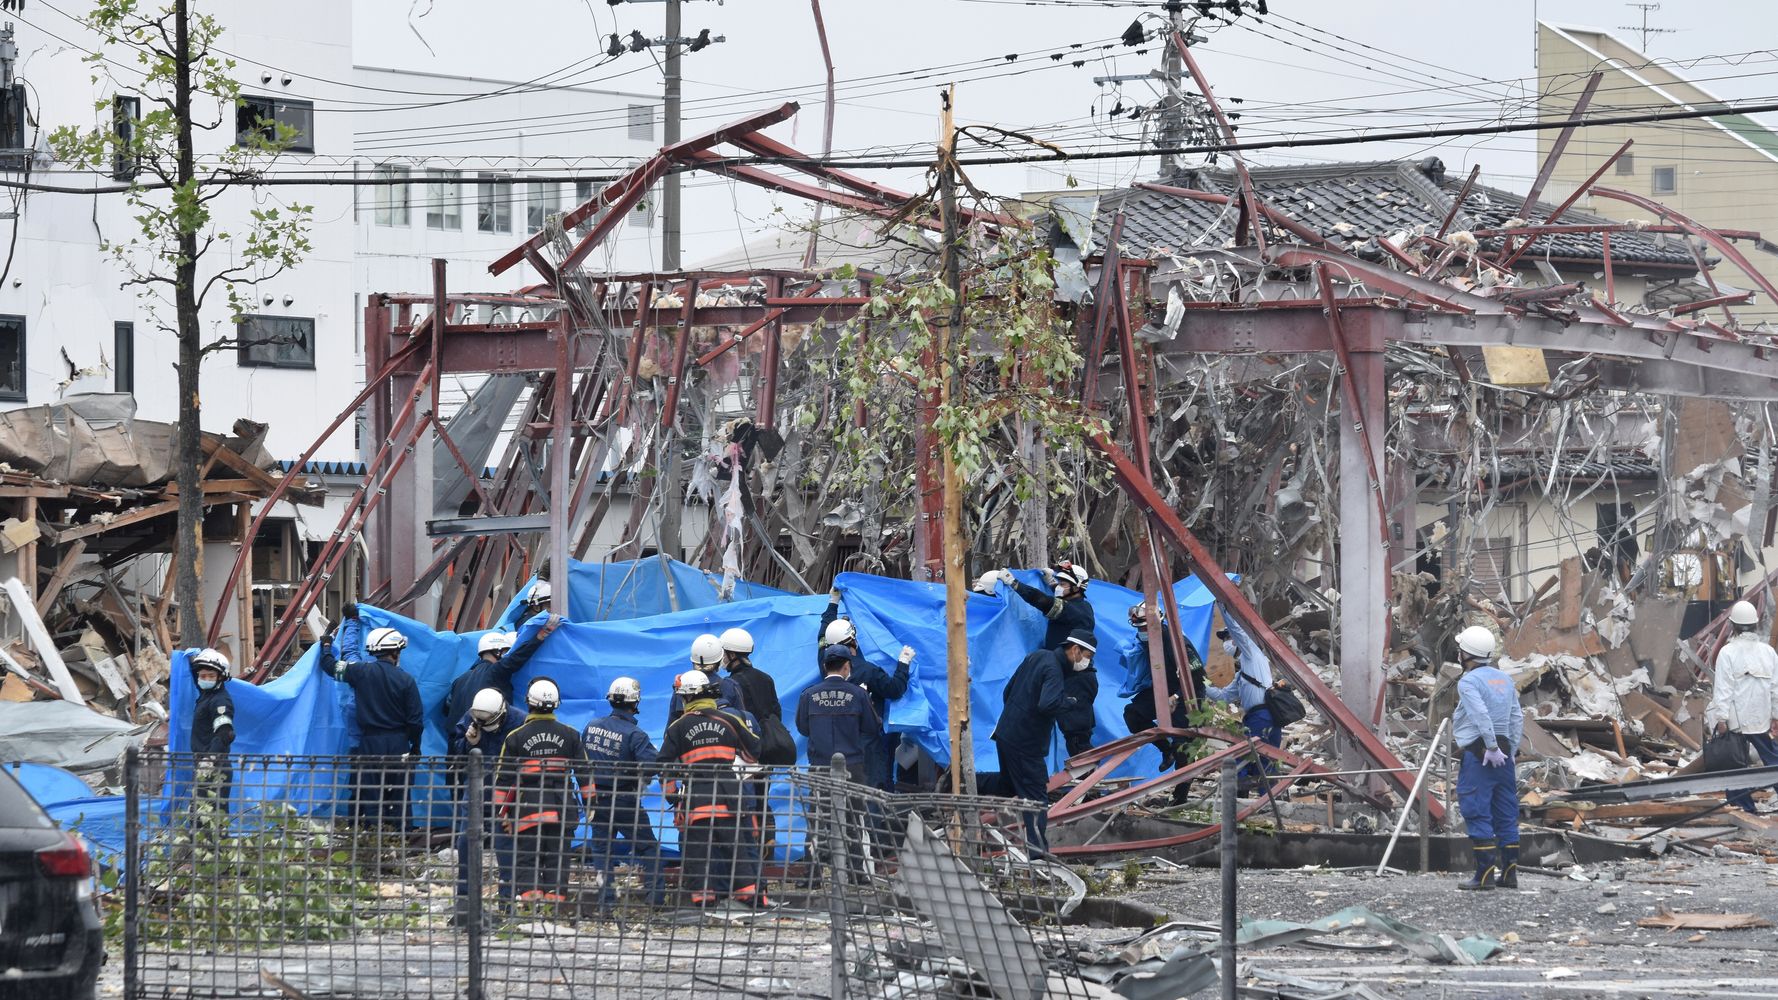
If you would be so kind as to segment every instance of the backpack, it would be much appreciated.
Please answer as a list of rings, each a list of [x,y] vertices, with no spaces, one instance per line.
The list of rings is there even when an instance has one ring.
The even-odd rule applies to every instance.
[[[1272,716],[1274,724],[1281,729],[1300,721],[1306,717],[1306,709],[1299,697],[1288,687],[1281,684],[1265,686],[1244,671],[1240,671],[1240,676],[1257,687],[1262,687],[1264,691],[1264,704]]]

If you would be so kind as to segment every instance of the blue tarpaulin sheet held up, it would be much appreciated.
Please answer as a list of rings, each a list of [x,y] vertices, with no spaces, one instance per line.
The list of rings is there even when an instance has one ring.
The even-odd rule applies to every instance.
[[[710,602],[673,612],[591,621],[571,620],[555,631],[515,680],[518,692],[535,676],[550,676],[562,689],[561,719],[578,728],[607,710],[604,694],[616,676],[634,676],[644,689],[639,720],[658,743],[663,733],[673,675],[689,668],[688,651],[694,637],[740,625],[755,635],[754,663],[774,677],[787,719],[793,717],[797,696],[816,679],[817,628],[828,598],[771,593],[751,600],[720,602],[712,589],[701,592]],[[886,723],[891,731],[908,733],[940,762],[948,763],[942,585],[846,573],[835,582],[843,594],[841,611],[855,621],[864,657],[889,669],[904,643],[916,649],[909,692],[890,705]],[[317,651],[310,649],[289,672],[262,687],[231,682],[237,709],[237,752],[256,754],[334,755],[348,753],[354,742],[350,688],[316,673]],[[976,767],[985,773],[999,770],[991,735],[998,720],[1004,682],[1045,631],[1043,614],[1013,594],[969,596],[968,621]],[[472,663],[479,633],[437,633],[412,620],[361,604],[362,628],[394,627],[410,641],[400,665],[417,679],[426,709],[425,754],[444,753],[447,726],[440,709],[452,679]],[[1147,671],[1125,613],[1140,595],[1106,582],[1093,582],[1087,590],[1097,615],[1099,687],[1096,743],[1126,735],[1122,714],[1129,671]],[[337,775],[316,772],[255,778],[256,794],[294,801],[333,799],[346,776],[343,766]],[[1188,578],[1175,585],[1184,634],[1200,651],[1208,648],[1213,599],[1200,582]],[[173,664],[171,750],[186,750],[196,692],[182,652]],[[427,801],[435,818],[446,810],[443,789],[421,774],[416,805]],[[1125,767],[1128,775],[1152,774],[1160,763],[1157,752],[1146,750]],[[519,626],[519,642],[543,624],[541,614]],[[1059,734],[1051,754],[1052,769],[1063,759]],[[1019,573],[1026,582],[1041,583],[1037,572]],[[700,592],[686,587],[682,600]]]
[[[786,592],[744,580],[736,580],[728,597],[722,595],[723,577],[679,561],[660,556],[635,560],[604,563],[570,562],[568,619],[578,622],[596,622],[632,619],[767,597],[793,596]],[[499,620],[498,626],[514,628],[521,613],[520,600],[529,590],[535,579],[522,586]]]

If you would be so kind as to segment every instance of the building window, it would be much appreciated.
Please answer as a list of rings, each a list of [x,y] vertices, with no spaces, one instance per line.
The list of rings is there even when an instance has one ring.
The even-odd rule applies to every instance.
[[[1671,195],[1677,193],[1677,166],[1659,166],[1651,169],[1652,193],[1656,195]]]
[[[383,165],[375,169],[375,177],[379,181],[375,193],[374,222],[379,225],[390,226],[406,226],[410,224],[410,187],[407,181],[411,172],[407,167]]]
[[[313,318],[245,315],[238,320],[238,365],[245,367],[270,367],[315,370],[315,322]]]
[[[645,198],[638,201],[629,212],[628,222],[631,227],[640,228],[650,228],[653,221],[653,205],[649,199]]]
[[[25,317],[16,315],[0,315],[0,400],[11,401],[26,401],[26,328]]]
[[[24,81],[15,81],[8,87],[0,89],[0,152],[0,170],[24,170],[29,153],[25,152],[26,90]]]
[[[599,195],[600,187],[593,181],[576,181],[574,187],[574,203],[577,208],[590,202]],[[601,216],[601,212],[594,212],[575,227],[575,233],[583,238],[590,230],[595,221]]]
[[[112,178],[121,181],[129,181],[135,178],[139,169],[139,153],[136,146],[138,124],[140,119],[140,98],[133,96],[118,95],[113,97],[113,133],[114,137]]]
[[[1486,598],[1493,599],[1503,597],[1510,601],[1512,592],[1514,539],[1510,537],[1490,537],[1478,539],[1473,551],[1473,579],[1477,592]]]
[[[549,215],[559,212],[557,184],[545,182],[532,182],[527,185],[527,201],[526,224],[531,231],[539,231],[543,229]]]
[[[425,194],[426,224],[429,229],[456,230],[461,228],[460,208],[460,172],[439,170],[430,172]]]
[[[314,107],[312,102],[259,96],[242,96],[237,107],[237,143],[259,141],[279,146],[287,152],[314,153],[313,130]]]
[[[477,192],[477,230],[486,233],[510,233],[512,228],[512,213],[511,180],[503,175],[482,173],[478,175]]]
[[[122,393],[134,391],[135,330],[133,322],[115,322],[114,327],[113,368],[114,374],[114,391]]]
[[[630,104],[628,108],[628,136],[630,140],[654,141],[654,106],[647,104]]]
[[[1620,176],[1632,175],[1635,173],[1634,158],[1634,154],[1626,153],[1616,161],[1615,168],[1615,173]]]

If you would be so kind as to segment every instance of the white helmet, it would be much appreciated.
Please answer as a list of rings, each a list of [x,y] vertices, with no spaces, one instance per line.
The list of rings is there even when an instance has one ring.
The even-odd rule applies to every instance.
[[[555,681],[541,676],[530,683],[526,695],[527,705],[534,711],[553,712],[560,704],[560,693]]]
[[[505,714],[507,707],[506,700],[499,690],[492,688],[484,688],[475,693],[469,712],[472,718],[480,722],[494,721]]]
[[[693,664],[700,667],[720,665],[723,659],[723,645],[715,634],[706,633],[697,637],[691,644],[690,659]]]
[[[217,671],[225,678],[231,677],[231,667],[228,659],[224,653],[212,648],[206,648],[191,657],[190,665],[194,672],[200,669],[209,669]]]
[[[1739,626],[1754,626],[1758,624],[1760,619],[1758,610],[1748,601],[1736,601],[1732,606],[1729,612],[1729,621],[1733,624]]]
[[[754,639],[746,629],[734,627],[724,631],[719,638],[721,647],[724,651],[743,654],[750,654],[754,649]]]
[[[387,627],[380,627],[371,631],[365,641],[365,649],[372,654],[398,652],[407,646],[407,640],[400,632],[395,629]]]
[[[695,699],[707,693],[711,685],[708,675],[704,671],[694,669],[680,674],[676,680],[675,686],[678,693],[687,701]]]
[[[1085,569],[1069,561],[1064,561],[1057,564],[1052,570],[1058,583],[1068,583],[1079,589],[1084,589],[1088,582],[1089,577]]]
[[[1461,631],[1456,638],[1457,645],[1463,653],[1478,659],[1487,659],[1495,653],[1496,643],[1493,633],[1484,626],[1472,625]]]
[[[483,654],[491,652],[502,653],[511,648],[515,639],[512,633],[500,631],[490,631],[480,637],[477,647],[478,654]]]
[[[1140,628],[1145,627],[1148,619],[1148,604],[1144,601],[1131,606],[1126,613],[1131,625]]]
[[[998,581],[998,571],[990,570],[980,575],[972,585],[972,590],[977,593],[988,595],[994,595]]]
[[[822,641],[827,645],[835,645],[853,640],[856,634],[855,628],[849,620],[844,618],[837,618],[826,627]]]
[[[619,677],[612,682],[608,689],[607,700],[615,706],[619,704],[635,705],[640,702],[641,690],[638,680],[628,677]]]
[[[553,599],[553,589],[548,580],[539,580],[532,586],[525,599],[527,606],[536,607],[547,604]]]

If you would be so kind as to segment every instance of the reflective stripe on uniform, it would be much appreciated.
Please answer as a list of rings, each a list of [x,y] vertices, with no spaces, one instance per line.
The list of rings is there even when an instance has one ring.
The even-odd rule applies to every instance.
[[[681,759],[684,763],[695,763],[711,761],[733,762],[737,756],[737,749],[730,747],[717,745],[692,749],[684,754]]]
[[[545,822],[560,822],[560,813],[556,810],[544,810],[520,817],[515,823],[514,828],[515,832],[523,831]]]
[[[731,814],[729,807],[721,804],[695,806],[688,811],[687,822],[699,822]]]

